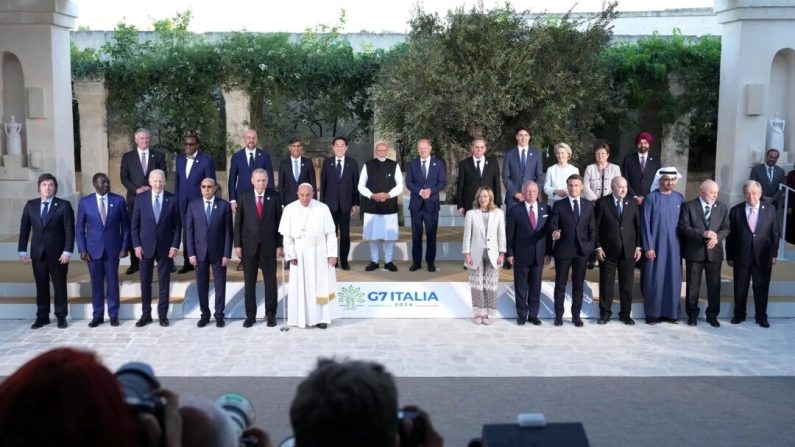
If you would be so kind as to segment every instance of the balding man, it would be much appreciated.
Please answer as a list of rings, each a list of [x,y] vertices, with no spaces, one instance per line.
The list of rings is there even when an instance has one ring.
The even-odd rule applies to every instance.
[[[681,209],[678,225],[682,254],[686,262],[686,310],[688,317],[688,325],[695,327],[700,310],[698,304],[702,273],[706,274],[708,304],[705,313],[707,322],[714,327],[720,326],[717,319],[720,309],[720,274],[723,257],[723,243],[729,232],[729,208],[724,204],[717,201],[719,186],[714,180],[707,180],[701,183],[699,197],[685,203]]]

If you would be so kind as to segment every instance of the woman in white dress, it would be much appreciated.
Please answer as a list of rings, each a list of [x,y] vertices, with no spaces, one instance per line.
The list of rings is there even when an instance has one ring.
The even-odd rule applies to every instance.
[[[545,176],[544,187],[544,191],[548,198],[548,206],[553,207],[554,203],[568,196],[566,181],[569,176],[575,174],[579,174],[579,170],[574,166],[569,164],[572,154],[572,150],[568,144],[561,142],[556,145],[554,149],[555,156],[558,162],[548,168]]]

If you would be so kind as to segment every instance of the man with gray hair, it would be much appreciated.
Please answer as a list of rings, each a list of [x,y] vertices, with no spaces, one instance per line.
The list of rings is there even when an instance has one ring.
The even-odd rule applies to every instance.
[[[688,325],[695,327],[699,313],[698,302],[702,273],[706,273],[706,279],[708,303],[705,313],[707,322],[714,327],[721,326],[717,319],[720,309],[720,274],[723,257],[723,242],[729,233],[729,211],[726,205],[717,201],[719,186],[714,180],[706,180],[701,183],[699,197],[685,203],[681,208],[678,225],[682,254],[686,262],[686,297],[685,306],[688,317]]]

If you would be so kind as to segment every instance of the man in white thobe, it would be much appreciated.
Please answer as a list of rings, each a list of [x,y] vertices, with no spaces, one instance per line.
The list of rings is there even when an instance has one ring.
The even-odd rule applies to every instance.
[[[395,272],[399,269],[393,262],[394,243],[399,237],[397,197],[402,194],[404,185],[403,178],[399,165],[393,160],[387,159],[388,147],[386,143],[378,142],[375,146],[375,158],[365,163],[359,178],[358,190],[361,195],[361,208],[364,214],[363,221],[363,239],[369,241],[370,247],[371,260],[364,270],[369,271],[376,270],[379,266],[379,241],[383,239],[385,269]]]
[[[336,299],[336,277],[335,270],[337,251],[337,241],[334,222],[328,207],[323,203],[313,199],[314,193],[313,187],[306,182],[298,187],[298,200],[291,203],[284,208],[278,231],[282,234],[285,258],[290,264],[287,304],[287,317],[289,326],[327,328],[333,318],[338,317],[339,309]]]

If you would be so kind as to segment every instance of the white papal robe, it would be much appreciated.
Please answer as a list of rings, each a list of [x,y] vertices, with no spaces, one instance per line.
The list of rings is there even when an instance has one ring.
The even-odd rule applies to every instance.
[[[287,303],[287,318],[289,326],[309,327],[322,323],[330,323],[332,319],[339,317],[339,305],[335,295],[337,290],[335,268],[328,263],[328,257],[337,257],[337,241],[333,219],[327,205],[313,199],[308,207],[303,207],[299,201],[295,201],[285,207],[283,211],[278,231],[283,235],[283,248],[286,261],[297,260],[297,265],[290,264]]]

